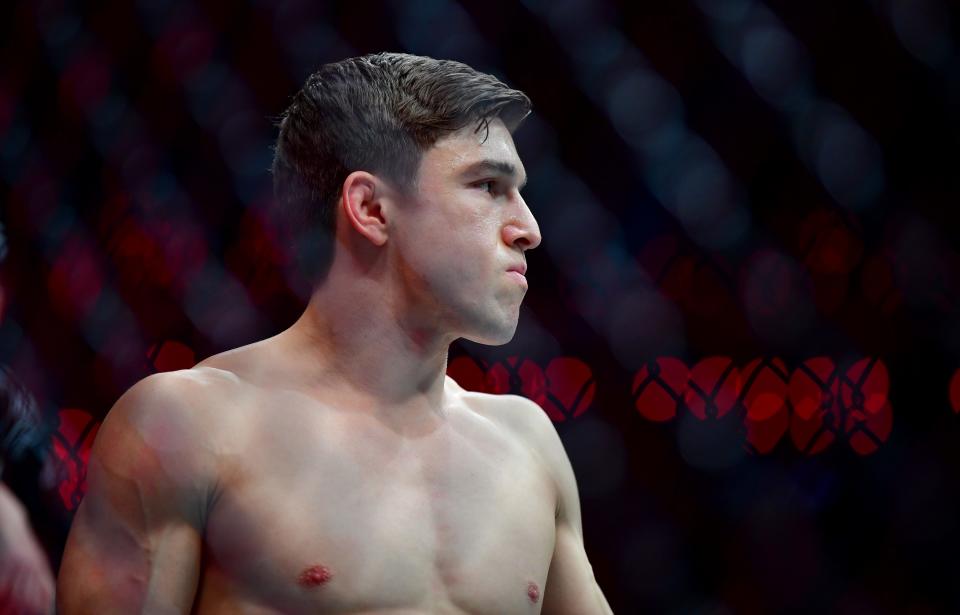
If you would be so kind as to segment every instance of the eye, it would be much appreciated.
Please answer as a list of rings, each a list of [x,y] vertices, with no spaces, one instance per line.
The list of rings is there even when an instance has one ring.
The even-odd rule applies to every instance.
[[[474,187],[482,190],[489,193],[494,193],[496,186],[495,180],[486,180],[481,182],[474,184]]]

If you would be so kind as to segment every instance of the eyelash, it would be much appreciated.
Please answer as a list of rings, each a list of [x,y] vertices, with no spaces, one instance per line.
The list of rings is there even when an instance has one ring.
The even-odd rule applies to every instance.
[[[490,179],[473,184],[473,187],[482,189],[489,194],[496,195],[503,191],[498,181],[496,180]],[[489,186],[488,188],[484,188],[484,186]]]
[[[493,193],[497,183],[493,180],[487,180],[485,181],[479,182],[474,186],[478,188],[483,188],[485,185],[490,187],[483,190],[489,193]]]

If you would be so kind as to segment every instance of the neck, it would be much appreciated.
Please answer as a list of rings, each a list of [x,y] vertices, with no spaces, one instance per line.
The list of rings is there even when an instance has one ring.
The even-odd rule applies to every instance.
[[[434,414],[442,411],[448,347],[454,338],[437,331],[435,321],[423,315],[417,315],[390,300],[391,293],[375,280],[359,276],[347,281],[332,271],[321,287],[314,292],[306,309],[297,322],[284,333],[291,358],[297,362],[311,388],[346,399],[359,406],[378,411],[402,410],[407,414]]]

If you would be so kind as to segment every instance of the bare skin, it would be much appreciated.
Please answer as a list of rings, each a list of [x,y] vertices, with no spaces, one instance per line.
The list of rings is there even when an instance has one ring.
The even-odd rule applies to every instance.
[[[41,615],[52,612],[54,599],[54,579],[45,555],[33,534],[27,513],[23,506],[5,484],[0,483],[0,614],[12,613]]]
[[[116,403],[98,434],[88,472],[88,492],[72,527],[59,577],[58,606],[62,613],[550,613],[610,613],[584,552],[577,491],[572,469],[551,422],[537,405],[520,397],[470,394],[445,375],[447,348],[459,336],[492,345],[507,342],[515,330],[526,281],[509,272],[540,239],[536,222],[519,194],[524,173],[508,130],[496,119],[487,139],[467,129],[445,138],[424,154],[413,195],[400,192],[370,173],[354,172],[345,181],[338,211],[337,252],[331,271],[296,324],[276,337],[210,358],[191,370],[154,376],[137,384]]]

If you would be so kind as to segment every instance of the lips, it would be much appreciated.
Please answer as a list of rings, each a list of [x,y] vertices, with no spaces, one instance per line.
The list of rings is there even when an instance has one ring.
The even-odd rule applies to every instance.
[[[516,281],[517,284],[525,290],[528,288],[528,282],[525,276],[527,268],[525,261],[511,266],[507,269],[505,273]]]
[[[519,270],[510,270],[505,272],[520,285],[524,289],[528,288],[528,284],[527,280],[525,276],[521,274]]]

